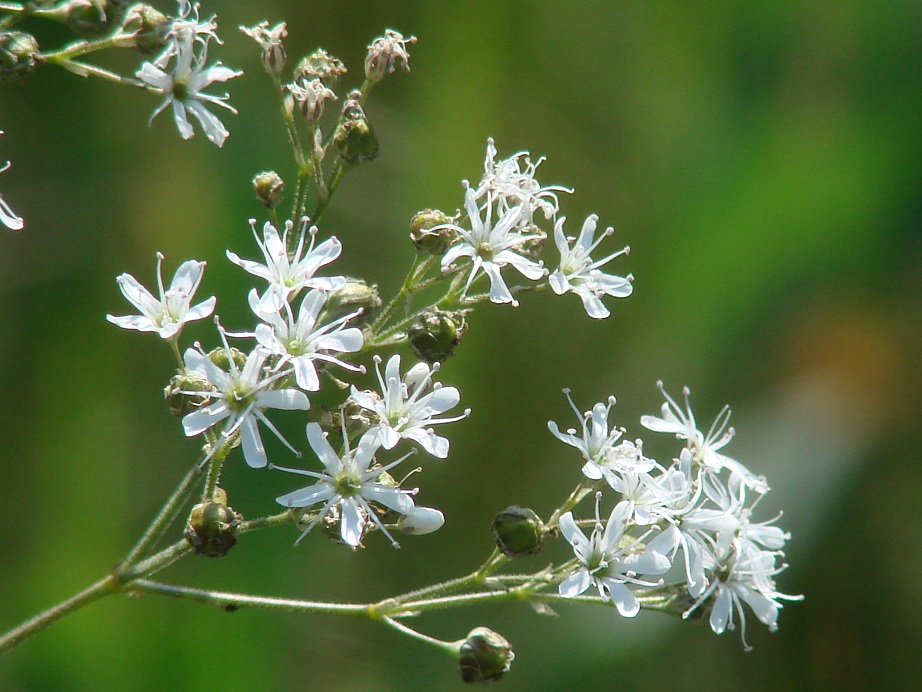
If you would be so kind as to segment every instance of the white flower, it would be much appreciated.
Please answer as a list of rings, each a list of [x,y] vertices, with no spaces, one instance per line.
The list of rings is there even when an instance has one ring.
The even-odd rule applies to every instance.
[[[323,242],[315,248],[315,241],[318,230],[314,225],[307,232],[305,218],[297,246],[291,258],[287,250],[288,236],[293,227],[292,221],[286,221],[285,230],[281,238],[276,227],[267,221],[263,228],[263,240],[259,241],[254,220],[249,221],[265,259],[265,264],[243,259],[229,250],[225,253],[230,260],[248,272],[270,283],[279,285],[288,300],[304,288],[317,288],[328,291],[334,290],[344,285],[346,280],[343,276],[327,277],[315,277],[314,275],[321,267],[334,261],[341,254],[342,246],[339,240],[334,236]],[[310,234],[310,243],[306,253],[303,257],[305,232]]]
[[[444,523],[444,516],[442,512],[434,508],[422,507],[417,507],[398,519],[397,528],[405,533],[416,535],[421,535],[431,533],[441,528]]]
[[[16,214],[4,199],[0,195],[0,222],[8,228],[15,231],[21,230],[24,226],[24,220]],[[11,165],[8,160],[3,166],[0,166],[0,173],[6,171]],[[4,131],[0,131],[1,136]]]
[[[601,597],[610,600],[624,617],[635,617],[640,609],[640,603],[626,584],[653,586],[658,584],[638,580],[635,575],[642,574],[658,575],[665,573],[670,567],[670,562],[664,555],[654,552],[635,552],[641,539],[625,543],[622,539],[627,528],[632,511],[631,502],[621,502],[614,508],[604,528],[599,517],[599,495],[597,495],[596,510],[596,523],[589,538],[582,533],[570,511],[560,517],[559,528],[570,543],[581,566],[558,586],[560,595],[569,598],[583,593],[592,585],[596,586]]]
[[[269,353],[259,346],[250,353],[242,369],[237,367],[223,331],[219,328],[229,364],[229,371],[221,369],[199,348],[188,348],[183,356],[188,371],[208,381],[217,390],[209,396],[218,400],[186,415],[182,421],[186,436],[194,436],[221,424],[220,439],[211,445],[211,451],[203,462],[207,461],[216,450],[235,433],[239,434],[246,462],[253,469],[267,466],[267,456],[258,428],[259,421],[269,428],[293,453],[298,454],[263,413],[267,409],[294,410],[307,410],[310,404],[306,394],[294,388],[272,389],[273,384],[288,371],[269,375],[263,366]],[[202,392],[182,392],[195,396],[201,396]]]
[[[494,225],[492,218],[494,208],[493,199],[489,196],[485,207],[486,217],[481,220],[481,211],[476,200],[475,192],[466,182],[465,206],[471,225],[471,231],[451,223],[432,228],[434,232],[443,228],[455,230],[461,237],[461,241],[449,249],[441,259],[442,272],[446,272],[458,258],[469,257],[473,264],[462,294],[466,295],[471,285],[482,270],[490,278],[490,301],[497,303],[510,303],[514,306],[518,305],[500,273],[502,266],[510,265],[528,279],[535,280],[542,278],[546,272],[542,264],[526,257],[527,246],[530,242],[543,239],[543,233],[520,233],[525,206],[521,205],[504,210]]]
[[[785,569],[786,565],[776,566],[776,558],[781,554],[775,551],[758,551],[746,552],[734,550],[725,562],[718,567],[714,581],[700,596],[693,606],[682,615],[686,618],[703,603],[714,595],[709,622],[713,631],[719,635],[728,629],[735,629],[737,614],[740,622],[741,637],[746,650],[752,650],[746,639],[746,616],[743,603],[747,604],[759,620],[773,631],[777,631],[777,617],[782,605],[779,600],[803,601],[803,595],[790,595],[781,593],[776,590],[773,577]]]
[[[556,246],[561,255],[560,267],[548,277],[552,289],[556,294],[561,295],[569,291],[581,297],[588,316],[598,319],[608,317],[610,313],[600,300],[603,295],[618,297],[628,297],[632,292],[632,276],[623,277],[602,273],[599,268],[618,256],[629,253],[630,248],[626,247],[598,261],[593,261],[590,254],[605,238],[614,232],[610,226],[597,240],[593,241],[598,219],[594,214],[587,217],[579,235],[571,249],[569,242],[572,238],[565,236],[563,227],[566,217],[560,218],[555,225],[554,234]]]
[[[236,110],[225,102],[229,95],[217,96],[203,93],[203,89],[215,82],[225,82],[244,73],[223,66],[218,62],[206,69],[207,41],[195,52],[195,41],[189,38],[175,40],[155,62],[145,62],[136,74],[147,86],[149,90],[163,95],[164,99],[151,116],[150,122],[168,106],[172,106],[174,121],[183,139],[189,139],[194,135],[193,127],[187,118],[190,112],[200,123],[207,138],[219,147],[223,145],[229,133],[220,120],[206,108],[206,104],[219,105],[236,114]],[[173,64],[171,71],[166,69],[171,60]]]
[[[537,208],[542,211],[546,219],[551,219],[559,209],[559,202],[556,192],[572,193],[572,189],[557,185],[543,186],[534,178],[538,166],[545,160],[543,156],[533,163],[527,151],[519,152],[498,162],[495,161],[496,149],[493,138],[488,138],[484,168],[484,174],[477,188],[475,196],[478,200],[485,196],[494,196],[503,210],[512,206],[523,205],[528,209],[526,214],[529,224],[533,217],[533,213]]]
[[[304,297],[296,321],[289,305],[281,294],[282,290],[277,284],[273,284],[261,300],[255,289],[250,291],[249,300],[252,310],[265,323],[257,326],[254,335],[258,342],[270,353],[281,356],[277,369],[289,362],[293,365],[297,386],[307,391],[319,391],[320,382],[315,362],[319,361],[333,364],[357,372],[363,372],[364,368],[341,361],[332,353],[353,353],[361,350],[363,343],[363,332],[356,327],[345,328],[345,323],[359,315],[361,310],[354,312],[322,326],[318,326],[318,317],[327,300],[327,293],[318,289],[312,290]]]
[[[220,44],[223,43],[216,33],[217,27],[216,16],[212,15],[209,19],[202,21],[199,14],[200,8],[199,3],[193,3],[188,0],[178,0],[178,16],[171,19],[166,34],[167,38],[172,40],[167,48],[167,52],[173,52],[177,50],[176,43],[189,43],[196,41],[204,46],[213,39]],[[158,60],[167,58],[160,56]]]
[[[579,450],[586,462],[582,469],[583,475],[592,480],[599,480],[614,471],[646,472],[654,468],[655,464],[653,460],[643,457],[640,445],[629,442],[618,443],[624,432],[623,428],[609,428],[608,419],[611,409],[616,403],[615,397],[609,397],[607,404],[600,402],[594,405],[591,412],[581,413],[573,402],[569,389],[563,389],[571,407],[581,421],[582,427],[582,435],[577,437],[577,430],[572,427],[561,433],[558,424],[552,421],[547,422],[550,432],[561,441]]]
[[[189,260],[181,264],[175,273],[169,288],[165,291],[163,286],[161,267],[164,256],[157,252],[157,282],[159,299],[155,297],[131,275],[126,273],[119,276],[116,280],[125,298],[140,311],[141,315],[123,316],[107,315],[107,320],[122,328],[147,332],[156,331],[162,339],[176,339],[184,325],[188,322],[203,319],[211,314],[216,304],[216,297],[211,297],[191,308],[191,301],[201,281],[205,262]]]
[[[411,514],[415,507],[412,497],[415,491],[399,489],[378,481],[382,474],[402,461],[406,456],[383,467],[370,468],[379,446],[376,436],[367,434],[361,438],[356,448],[350,450],[348,436],[344,436],[344,450],[342,456],[336,454],[318,423],[307,424],[306,433],[310,446],[325,467],[325,473],[274,466],[272,468],[317,478],[317,483],[279,497],[276,502],[286,507],[307,507],[323,502],[323,506],[304,531],[299,541],[325,516],[338,506],[339,510],[340,534],[343,541],[354,548],[359,548],[369,517],[388,538],[396,549],[400,547],[381,522],[368,502],[374,502],[403,515]]]
[[[689,401],[690,391],[688,387],[682,388],[685,399],[685,411],[681,409],[675,401],[665,390],[661,381],[656,384],[666,399],[662,407],[662,417],[647,415],[641,416],[641,424],[652,431],[659,432],[674,433],[677,438],[686,440],[694,453],[693,461],[712,474],[726,468],[733,474],[739,476],[747,486],[761,493],[768,492],[768,486],[764,477],[756,476],[739,462],[720,453],[721,449],[731,440],[734,434],[734,429],[727,426],[731,413],[729,407],[725,406],[714,421],[706,435],[698,429]]]
[[[383,377],[380,368],[381,358],[375,355],[376,371],[382,394],[360,391],[352,387],[352,397],[359,406],[375,413],[379,419],[379,425],[369,432],[375,433],[385,449],[391,449],[403,438],[416,441],[426,451],[437,458],[447,458],[449,450],[449,440],[439,436],[428,426],[461,420],[469,415],[469,409],[459,416],[451,418],[435,418],[460,402],[460,394],[455,387],[443,387],[440,383],[431,383],[432,375],[439,369],[437,363],[432,369],[425,363],[417,363],[400,379],[400,356],[395,354],[387,362]],[[428,391],[430,383],[433,391]]]

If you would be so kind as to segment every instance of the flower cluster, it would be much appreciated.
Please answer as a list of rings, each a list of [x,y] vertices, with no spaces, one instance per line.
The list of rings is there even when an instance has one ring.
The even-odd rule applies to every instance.
[[[382,374],[380,356],[374,355],[380,392],[361,390],[352,384],[349,397],[338,410],[343,452],[334,452],[328,434],[316,421],[306,425],[308,444],[326,469],[322,472],[271,465],[259,428],[267,428],[296,455],[301,455],[268,417],[271,410],[307,411],[311,406],[310,397],[322,389],[321,374],[345,387],[329,373],[331,368],[362,374],[366,368],[348,361],[366,347],[360,324],[364,308],[346,309],[343,294],[352,289],[344,276],[321,276],[318,272],[341,256],[342,245],[335,236],[317,244],[318,227],[303,222],[296,238],[290,221],[282,233],[268,221],[259,235],[254,220],[250,223],[263,259],[247,261],[228,249],[228,259],[267,284],[263,290],[250,289],[248,302],[258,324],[252,330],[229,333],[218,324],[221,347],[207,353],[198,343],[184,351],[180,371],[168,391],[169,398],[181,397],[185,403],[178,406],[186,436],[206,435],[206,453],[202,463],[220,463],[233,447],[241,445],[246,463],[253,468],[273,468],[316,478],[316,484],[277,498],[279,503],[288,508],[309,508],[321,502],[323,507],[303,519],[305,534],[321,520],[338,524],[342,542],[358,548],[366,531],[375,526],[397,546],[385,524],[389,512],[396,513],[396,527],[408,533],[427,533],[440,527],[444,519],[438,510],[416,506],[412,498],[418,490],[404,490],[387,472],[412,452],[382,466],[375,459],[380,450],[392,451],[402,439],[411,441],[439,460],[448,457],[449,441],[435,433],[432,426],[457,421],[469,415],[469,410],[455,417],[440,417],[460,402],[459,390],[432,381],[439,367],[418,362],[401,375],[399,354],[390,357]],[[116,279],[124,295],[142,314],[107,318],[124,329],[155,332],[175,346],[186,323],[208,317],[216,307],[214,296],[193,307],[193,295],[201,282],[205,262],[190,260],[180,265],[168,289],[164,289],[160,266],[164,256],[157,254],[158,299],[128,273]],[[228,337],[255,341],[247,354],[230,346]]]
[[[669,466],[644,456],[642,442],[622,440],[625,430],[608,426],[608,417],[615,400],[596,404],[591,411],[581,414],[566,393],[583,426],[581,433],[575,429],[562,430],[552,421],[548,429],[561,441],[579,450],[584,460],[583,475],[597,487],[607,487],[621,496],[605,522],[600,519],[601,492],[597,493],[595,516],[588,539],[570,511],[560,516],[560,530],[575,551],[575,565],[558,585],[563,597],[577,596],[593,586],[627,618],[638,614],[643,597],[671,595],[683,606],[686,619],[700,609],[710,612],[710,626],[717,635],[735,627],[738,620],[746,649],[744,603],[774,632],[782,600],[801,600],[778,591],[773,578],[784,569],[782,549],[790,535],[773,525],[774,520],[758,523],[751,520],[752,511],[768,490],[765,479],[754,475],[744,465],[718,452],[734,434],[727,426],[730,412],[725,407],[706,435],[697,429],[685,389],[684,411],[658,384],[665,398],[661,417],[644,416],[640,423],[651,431],[672,433],[687,444]],[[755,501],[747,501],[747,490],[756,492]],[[667,585],[666,577],[675,575],[676,581]]]
[[[543,158],[532,162],[527,152],[520,152],[504,160],[496,161],[496,149],[492,138],[488,141],[483,177],[476,187],[465,181],[464,212],[451,221],[434,227],[432,232],[448,232],[451,241],[441,258],[441,267],[444,274],[462,271],[461,262],[466,260],[470,265],[460,295],[465,301],[474,302],[480,297],[468,295],[479,277],[486,276],[490,284],[488,296],[492,302],[519,305],[514,295],[526,287],[509,287],[501,270],[509,265],[528,280],[543,282],[530,288],[548,285],[558,295],[573,293],[580,297],[589,317],[605,318],[610,314],[601,301],[602,296],[625,297],[631,294],[633,278],[606,274],[599,269],[613,259],[630,251],[627,247],[594,261],[591,255],[603,240],[614,232],[608,227],[596,240],[597,216],[592,214],[586,219],[577,238],[568,236],[564,230],[565,217],[559,217],[559,192],[573,192],[560,185],[544,186],[534,177]],[[553,232],[559,259],[557,269],[549,274],[540,256],[547,233],[537,224],[538,211],[545,221],[553,221]]]
[[[220,43],[216,32],[217,26],[214,17],[204,21],[200,21],[198,4],[193,5],[187,0],[180,0],[178,17],[170,20],[165,30],[166,44],[160,55],[150,62],[143,63],[136,75],[150,91],[163,96],[163,100],[151,116],[151,121],[167,107],[171,107],[176,125],[183,139],[190,139],[195,132],[188,118],[189,113],[198,120],[207,138],[219,147],[223,145],[229,133],[221,121],[207,109],[207,105],[218,105],[236,114],[235,109],[226,103],[228,96],[203,93],[205,89],[215,82],[225,82],[242,74],[217,62],[206,68],[209,43],[213,40]]]

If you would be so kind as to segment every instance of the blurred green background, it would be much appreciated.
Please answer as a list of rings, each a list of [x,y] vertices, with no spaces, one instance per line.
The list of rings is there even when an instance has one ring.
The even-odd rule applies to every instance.
[[[217,12],[225,44],[210,55],[248,74],[227,86],[240,115],[222,117],[233,134],[221,151],[200,135],[184,143],[167,114],[146,126],[156,98],[48,67],[23,84],[0,84],[0,161],[11,160],[0,191],[28,224],[22,233],[0,232],[0,366],[2,373],[0,484],[0,628],[8,628],[98,579],[122,556],[198,452],[163,406],[161,391],[174,365],[158,338],[116,330],[103,316],[130,312],[113,279],[125,270],[151,286],[156,250],[166,254],[165,274],[189,257],[208,261],[202,296],[215,294],[225,326],[246,328],[249,277],[224,259],[224,248],[255,257],[247,219],[262,216],[248,184],[253,174],[270,167],[291,179],[290,156],[254,43],[236,32],[236,25],[288,20],[290,62],[320,45],[345,60],[357,86],[366,44],[388,27],[419,36],[408,75],[399,72],[376,89],[367,110],[381,140],[380,157],[348,176],[320,228],[345,243],[337,270],[377,281],[385,295],[396,288],[412,257],[406,222],[418,208],[461,206],[461,178],[479,178],[486,137],[495,136],[502,157],[523,149],[548,157],[538,178],[577,189],[561,202],[573,232],[588,212],[619,229],[610,247],[631,244],[633,253],[613,270],[636,275],[634,297],[609,303],[613,317],[593,322],[573,296],[527,295],[519,309],[493,305],[477,311],[458,356],[445,364],[442,380],[458,386],[474,415],[449,429],[451,456],[418,476],[421,503],[443,508],[448,523],[437,535],[404,538],[399,552],[377,539],[355,554],[314,536],[292,549],[294,531],[276,530],[249,536],[224,560],[189,559],[160,576],[178,583],[309,599],[370,600],[470,571],[489,553],[491,516],[510,504],[525,504],[546,515],[578,479],[580,462],[546,430],[546,420],[574,424],[560,388],[570,386],[581,409],[615,393],[617,422],[639,436],[639,416],[659,408],[658,378],[676,393],[687,383],[702,422],[730,402],[738,435],[728,452],[770,479],[773,491],[759,507],[763,520],[784,509],[781,525],[793,532],[779,588],[807,599],[783,608],[775,635],[750,618],[748,655],[734,632],[718,638],[706,627],[644,612],[633,622],[605,609],[560,607],[558,619],[542,618],[522,604],[445,612],[419,620],[420,629],[445,639],[459,639],[478,624],[492,627],[512,641],[518,656],[503,689],[897,689],[922,676],[915,650],[922,635],[922,542],[918,538],[922,300],[922,4],[912,1],[775,3],[517,2],[205,2],[205,14]],[[231,615],[202,605],[151,598],[112,598],[93,604],[0,659],[0,690],[399,690],[461,688],[454,662],[375,623],[243,610]],[[251,518],[273,510],[273,497],[294,487],[286,476],[249,471],[235,454],[223,480],[235,508]],[[103,65],[130,74],[139,58],[129,54],[103,57]],[[211,325],[198,324],[186,334],[212,344]],[[522,569],[537,569],[556,554],[527,558]],[[649,448],[668,457],[674,447],[658,439]],[[53,47],[60,32],[39,35]],[[291,457],[273,445],[280,464]]]

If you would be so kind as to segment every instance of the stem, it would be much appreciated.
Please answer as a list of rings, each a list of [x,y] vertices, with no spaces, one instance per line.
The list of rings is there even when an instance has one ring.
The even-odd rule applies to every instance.
[[[10,649],[71,613],[88,604],[103,597],[117,592],[114,577],[108,576],[68,599],[28,620],[0,637],[0,654]]]
[[[329,203],[332,197],[348,170],[342,159],[338,158],[330,175],[330,179],[326,187],[326,195],[318,199],[314,210],[311,216],[312,223],[316,223]]]
[[[109,48],[136,47],[136,40],[133,34],[118,34],[98,41],[79,41],[57,52],[43,54],[44,61],[54,64],[62,64],[74,58]]]
[[[125,587],[125,591],[146,593],[187,599],[197,602],[216,606],[231,611],[243,606],[323,614],[333,614],[359,616],[369,616],[369,606],[362,604],[345,604],[265,597],[177,586],[141,579],[137,579]]]
[[[380,618],[384,623],[393,628],[410,637],[431,645],[443,650],[454,656],[458,655],[458,647],[456,643],[446,642],[419,632],[387,616]]]

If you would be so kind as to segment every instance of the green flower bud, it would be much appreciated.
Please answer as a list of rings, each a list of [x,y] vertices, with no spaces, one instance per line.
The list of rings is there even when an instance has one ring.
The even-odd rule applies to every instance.
[[[308,56],[302,59],[294,70],[294,82],[309,81],[316,78],[320,79],[326,84],[335,84],[341,75],[345,74],[347,70],[341,60],[328,54],[325,50],[319,48]]]
[[[378,140],[358,100],[360,94],[354,91],[350,93],[349,98],[345,103],[340,121],[333,135],[333,143],[337,152],[346,162],[355,165],[367,160],[372,160],[377,157],[379,150]]]
[[[339,435],[343,429],[343,422],[345,422],[346,434],[351,438],[360,436],[366,432],[373,426],[378,424],[379,420],[376,414],[358,405],[353,398],[349,396],[342,406],[333,410],[327,410],[322,413],[319,423],[325,430]]]
[[[256,197],[269,209],[275,208],[281,203],[284,186],[284,182],[278,174],[274,171],[266,171],[256,175],[252,182]]]
[[[448,223],[450,219],[442,212],[438,210],[426,209],[412,216],[410,224],[410,237],[417,249],[421,252],[426,252],[437,257],[443,255],[459,236],[458,232],[447,227],[434,232],[429,229]]]
[[[491,530],[497,542],[499,549],[506,555],[510,557],[533,554],[542,550],[545,545],[546,529],[539,516],[531,509],[512,506],[496,515],[492,523]]]
[[[347,277],[345,284],[339,288],[330,291],[321,318],[321,322],[328,323],[362,308],[362,314],[353,319],[349,324],[354,326],[360,324],[366,320],[383,305],[376,284],[370,285],[361,279]]]
[[[465,318],[467,311],[459,311],[449,312],[433,309],[420,314],[407,331],[408,338],[413,349],[418,358],[432,364],[441,362],[454,353],[468,327]]]
[[[228,355],[228,350],[223,347],[219,347],[206,354],[212,363],[223,370],[230,372],[230,365]],[[229,350],[234,362],[238,369],[242,369],[246,363],[247,355],[239,350],[232,347]]]
[[[226,504],[226,493],[219,488],[215,495],[215,501],[196,504],[192,510],[184,534],[185,539],[193,546],[196,555],[204,555],[208,557],[223,557],[237,542],[235,534],[243,517]]]
[[[166,43],[166,35],[170,25],[168,17],[158,10],[146,4],[138,4],[131,7],[126,14],[122,29],[123,33],[134,33],[137,48],[143,53],[152,53],[161,49]]]
[[[164,395],[169,407],[170,411],[174,416],[181,417],[209,403],[211,399],[210,394],[213,390],[212,384],[205,379],[191,374],[178,374],[173,376],[164,390]],[[202,392],[201,395],[190,394],[187,392]]]
[[[38,42],[31,34],[15,31],[0,33],[0,80],[9,80],[16,79],[22,81],[33,72],[42,59]]]
[[[461,644],[459,654],[459,666],[462,679],[465,683],[479,682],[483,683],[498,681],[510,669],[514,656],[510,643],[502,636],[486,627],[478,627],[471,631],[465,641]]]

